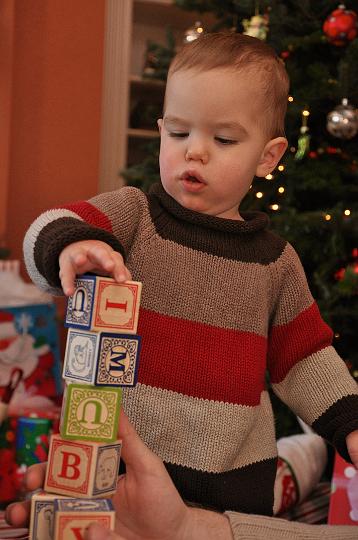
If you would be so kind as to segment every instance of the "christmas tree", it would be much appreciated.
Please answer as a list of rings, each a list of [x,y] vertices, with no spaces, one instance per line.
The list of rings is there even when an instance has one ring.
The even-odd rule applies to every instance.
[[[175,0],[175,4],[183,9],[200,13],[212,12],[218,21],[213,28],[204,28],[205,32],[223,30],[247,33],[265,40],[272,45],[285,64],[291,80],[286,126],[289,149],[276,170],[264,179],[256,178],[242,205],[243,210],[250,208],[264,211],[270,215],[272,228],[293,244],[301,259],[313,294],[318,303],[323,317],[333,330],[335,336],[333,345],[346,362],[354,377],[358,378],[358,349],[357,344],[358,308],[358,113],[356,108],[358,104],[358,50],[356,1],[347,1],[344,7],[331,0],[254,1],[250,0]],[[147,161],[133,169],[123,172],[129,183],[148,188],[148,178],[154,181],[159,178],[157,159],[158,146],[149,149]],[[156,63],[163,74],[163,64],[168,62],[168,46],[163,49],[163,63],[160,47],[156,49]],[[197,38],[193,19],[193,28],[188,30],[187,40]],[[291,431],[290,421],[281,424],[283,434]]]

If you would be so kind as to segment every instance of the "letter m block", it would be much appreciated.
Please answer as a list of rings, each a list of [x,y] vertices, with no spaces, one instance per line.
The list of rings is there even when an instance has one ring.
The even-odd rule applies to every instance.
[[[65,326],[85,330],[96,331],[121,332],[127,334],[135,334],[137,330],[142,283],[133,281],[127,281],[123,283],[117,283],[113,278],[89,275],[85,275],[78,277],[75,281],[75,292],[68,300],[67,311],[65,319]]]
[[[79,498],[94,498],[111,496],[115,491],[117,484],[121,445],[121,441],[117,440],[111,444],[107,444],[92,442],[71,441],[62,439],[57,433],[51,437],[44,489],[47,492]]]

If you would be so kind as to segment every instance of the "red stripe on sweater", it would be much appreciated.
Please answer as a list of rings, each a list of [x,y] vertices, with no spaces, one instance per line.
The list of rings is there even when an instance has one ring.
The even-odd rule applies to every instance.
[[[86,201],[78,201],[80,202],[71,203],[66,205],[62,207],[74,212],[80,216],[85,222],[92,225],[110,232],[112,232],[112,226],[111,222],[107,216],[97,208],[88,202]]]
[[[138,376],[138,382],[154,387],[161,388],[204,399],[254,406],[260,404],[260,395],[265,386],[265,372],[267,344],[266,338],[247,332],[242,332],[209,326],[204,324],[172,317],[141,309],[139,319],[138,333],[142,336],[142,348]]]
[[[329,326],[322,320],[317,304],[314,302],[310,307],[301,313],[292,321],[285,325],[273,327],[269,338],[268,355],[268,366],[271,378],[271,382],[278,383],[284,379],[290,370],[297,362],[326,347],[332,344],[333,333]]]

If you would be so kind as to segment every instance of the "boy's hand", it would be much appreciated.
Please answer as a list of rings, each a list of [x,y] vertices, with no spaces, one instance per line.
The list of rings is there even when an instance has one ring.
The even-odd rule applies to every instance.
[[[96,240],[86,240],[73,243],[64,248],[60,255],[59,260],[60,271],[59,274],[64,293],[67,297],[75,293],[74,282],[76,275],[85,273],[90,271],[102,275],[111,276],[118,282],[122,282],[127,280],[131,280],[131,275],[124,263],[123,257],[104,242]]]
[[[346,439],[347,448],[351,459],[355,467],[358,469],[358,430],[355,430],[348,435]]]

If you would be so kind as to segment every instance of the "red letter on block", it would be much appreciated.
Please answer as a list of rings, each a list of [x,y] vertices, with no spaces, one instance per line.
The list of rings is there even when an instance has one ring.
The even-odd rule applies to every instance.
[[[84,538],[83,533],[82,535],[83,528],[74,527],[70,529],[73,533],[76,539],[77,540],[83,540]]]
[[[68,479],[72,480],[76,480],[80,474],[80,469],[77,467],[80,463],[80,457],[76,454],[68,452],[62,451],[59,453],[63,454],[63,458],[61,471],[58,475],[59,477]],[[69,473],[69,469],[72,469],[72,475],[67,473]],[[70,462],[71,457],[74,459]]]

